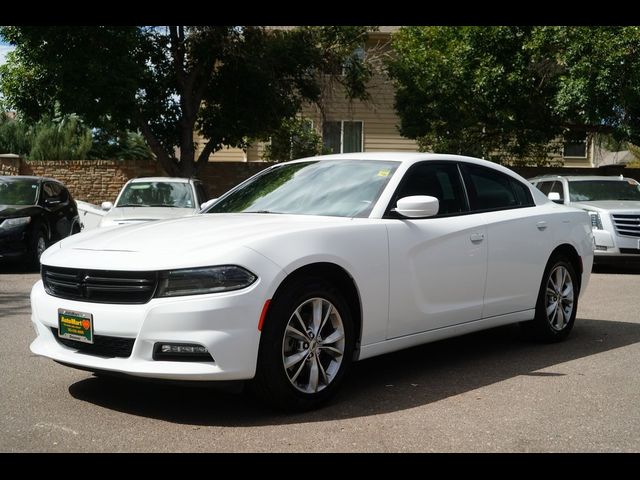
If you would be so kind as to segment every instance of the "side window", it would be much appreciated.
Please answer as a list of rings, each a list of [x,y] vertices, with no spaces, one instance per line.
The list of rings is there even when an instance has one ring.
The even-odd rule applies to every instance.
[[[549,193],[553,184],[553,182],[549,181],[544,181],[546,182],[541,182],[537,184],[537,188],[543,193],[548,196]]]
[[[529,206],[533,206],[533,201],[529,189],[519,182],[508,175],[482,167],[468,164],[464,166],[465,176],[465,181],[467,188],[472,211],[477,211],[505,209]]]
[[[456,163],[444,163],[440,164],[428,162],[414,165],[406,174],[396,193],[392,204],[394,208],[398,199],[409,196],[420,195],[426,195],[438,198],[439,202],[438,216],[460,213],[468,211],[463,187]]]
[[[46,182],[43,187],[44,199],[50,199],[52,198],[58,200],[64,201],[61,195],[63,190],[62,186],[58,184],[51,182]]]
[[[560,196],[560,201],[564,203],[564,192],[563,185],[561,181],[555,181],[550,191],[551,192],[557,192]]]

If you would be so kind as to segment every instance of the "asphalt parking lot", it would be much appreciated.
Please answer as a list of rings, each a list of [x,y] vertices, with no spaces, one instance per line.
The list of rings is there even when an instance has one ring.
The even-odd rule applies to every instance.
[[[209,390],[96,378],[85,372],[70,369],[31,354],[28,347],[35,335],[30,323],[29,289],[39,275],[0,266],[0,452],[459,452],[640,452],[640,268],[598,268],[580,303],[575,327],[568,341],[554,345],[533,344],[521,338],[517,327],[511,326],[431,344],[357,363],[338,397],[325,408],[311,413],[290,415],[273,412],[246,396]]]

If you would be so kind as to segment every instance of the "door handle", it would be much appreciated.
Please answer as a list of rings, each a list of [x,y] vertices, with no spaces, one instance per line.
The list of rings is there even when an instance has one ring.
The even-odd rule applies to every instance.
[[[548,226],[546,221],[540,221],[536,223],[536,227],[540,230],[542,231],[546,229],[547,227]]]
[[[471,242],[474,243],[479,243],[483,241],[484,239],[484,234],[482,233],[472,233],[470,236]]]

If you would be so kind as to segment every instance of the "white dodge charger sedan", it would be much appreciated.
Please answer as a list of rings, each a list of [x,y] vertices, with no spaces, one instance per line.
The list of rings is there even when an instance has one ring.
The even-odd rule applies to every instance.
[[[42,278],[31,292],[32,320],[38,333],[31,351],[72,367],[100,373],[173,380],[206,381],[245,380],[256,395],[277,406],[290,409],[311,409],[326,400],[337,390],[352,362],[412,346],[520,321],[526,332],[544,341],[564,340],[574,325],[579,296],[588,283],[593,260],[593,237],[588,213],[552,202],[522,177],[499,165],[468,157],[434,154],[360,153],[309,158],[271,166],[222,196],[202,214],[186,218],[91,231],[70,237],[50,247],[42,256]]]

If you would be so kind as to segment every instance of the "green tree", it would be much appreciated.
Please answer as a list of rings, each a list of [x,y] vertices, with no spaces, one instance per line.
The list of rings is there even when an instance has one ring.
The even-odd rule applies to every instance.
[[[0,70],[0,86],[7,104],[32,118],[38,118],[58,106],[63,113],[77,113],[92,127],[114,131],[139,130],[167,174],[193,176],[211,154],[223,146],[245,146],[247,138],[266,137],[280,126],[283,118],[294,117],[304,100],[318,101],[324,72],[344,63],[347,73],[336,80],[345,84],[348,95],[359,98],[367,97],[364,86],[370,75],[367,66],[351,53],[364,41],[371,27],[303,27],[287,30],[277,30],[251,26],[92,27],[0,27],[0,34],[16,47]],[[193,134],[199,133],[205,140],[199,157]]]
[[[589,135],[605,132],[620,141],[638,142],[640,138],[640,27],[585,27],[490,26],[484,27],[404,27],[393,39],[394,56],[387,67],[396,84],[396,108],[401,119],[401,132],[408,137],[418,139],[421,149],[474,155],[500,162],[544,164],[554,149],[554,141],[565,135]]]
[[[270,143],[265,148],[262,159],[272,161],[284,161],[313,156],[323,153],[323,144],[322,137],[315,130],[309,121],[298,117],[285,119],[277,130],[270,136]]]

